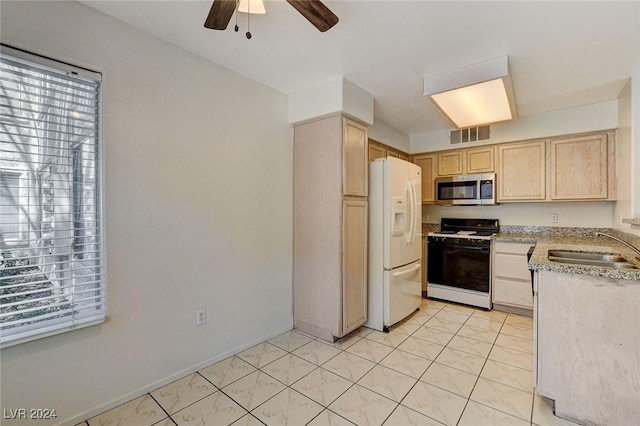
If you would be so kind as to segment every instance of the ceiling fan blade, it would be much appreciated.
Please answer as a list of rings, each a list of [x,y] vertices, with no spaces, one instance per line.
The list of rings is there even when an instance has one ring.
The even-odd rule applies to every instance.
[[[236,0],[214,0],[211,8],[204,25],[206,28],[218,30],[225,30],[236,8]]]
[[[319,0],[286,0],[290,4],[312,24],[321,32],[325,32],[334,26],[338,22],[339,18]]]

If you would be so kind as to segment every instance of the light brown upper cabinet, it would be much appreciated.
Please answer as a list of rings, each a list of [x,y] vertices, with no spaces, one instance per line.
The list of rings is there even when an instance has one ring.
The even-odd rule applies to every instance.
[[[422,204],[435,203],[435,186],[434,182],[436,175],[436,154],[421,154],[413,156],[413,163],[414,163],[422,168]]]
[[[498,146],[498,158],[497,183],[498,191],[497,196],[499,202],[541,200],[546,199],[546,160],[546,140],[533,142],[504,144]]]
[[[446,176],[462,174],[487,173],[495,171],[495,146],[484,146],[480,147],[441,152],[437,154],[437,176]]]
[[[481,147],[468,149],[464,150],[466,157],[466,162],[465,173],[471,174],[478,173],[489,173],[495,171],[495,146],[489,146],[487,147]]]
[[[369,162],[374,161],[378,158],[385,158],[388,156],[399,158],[406,161],[410,161],[410,156],[406,153],[371,139],[369,139],[368,144]]]
[[[368,158],[369,162],[374,161],[379,158],[384,158],[388,155],[385,147],[369,139],[368,146]]]
[[[606,199],[610,197],[609,186],[609,177],[610,167],[608,159],[614,157],[609,155],[609,148],[606,134],[597,134],[592,135],[550,140],[550,196],[552,200]]]
[[[367,160],[368,148],[367,127],[361,124],[343,117],[344,162],[343,163],[343,191],[344,195],[357,196],[366,196],[368,183],[368,158]]]
[[[443,152],[437,154],[437,172],[438,176],[445,176],[461,174],[464,172],[464,165],[465,155],[463,150],[457,150],[453,151],[449,151]]]

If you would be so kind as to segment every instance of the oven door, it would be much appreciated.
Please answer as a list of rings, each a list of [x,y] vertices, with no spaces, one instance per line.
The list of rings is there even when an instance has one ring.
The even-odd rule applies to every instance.
[[[443,243],[443,253],[442,257],[443,265],[443,284],[452,287],[476,291],[484,293],[489,293],[490,281],[490,242],[482,240],[482,243],[478,244],[462,240],[448,240]]]

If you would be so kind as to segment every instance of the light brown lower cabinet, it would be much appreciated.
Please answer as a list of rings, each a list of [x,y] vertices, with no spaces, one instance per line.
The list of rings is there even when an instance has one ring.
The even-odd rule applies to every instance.
[[[368,247],[367,243],[368,229],[368,202],[360,200],[346,199],[343,203],[343,257],[342,261],[343,269],[343,286],[342,305],[343,317],[341,334],[344,335],[356,329],[366,322],[368,301],[367,294],[367,267]]]
[[[638,358],[640,347],[640,288],[637,281],[578,274],[541,270],[536,272],[536,306],[534,318],[534,371],[536,392],[540,395],[554,400],[555,414],[560,417],[575,420],[578,424],[599,425],[636,425],[640,416],[640,365]]]
[[[525,311],[530,314],[533,307],[533,297],[531,275],[528,265],[527,252],[534,245],[530,243],[510,242],[505,242],[495,241],[493,249],[492,282],[492,302],[495,310],[510,310],[506,308],[512,308]],[[519,310],[518,313],[526,313]]]

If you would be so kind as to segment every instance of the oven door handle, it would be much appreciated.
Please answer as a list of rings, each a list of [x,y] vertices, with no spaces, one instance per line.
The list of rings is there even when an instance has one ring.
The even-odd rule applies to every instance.
[[[444,247],[445,249],[450,248],[461,249],[479,251],[483,250],[486,251],[490,251],[490,247],[474,246],[459,245],[453,244],[446,244],[445,242]]]

